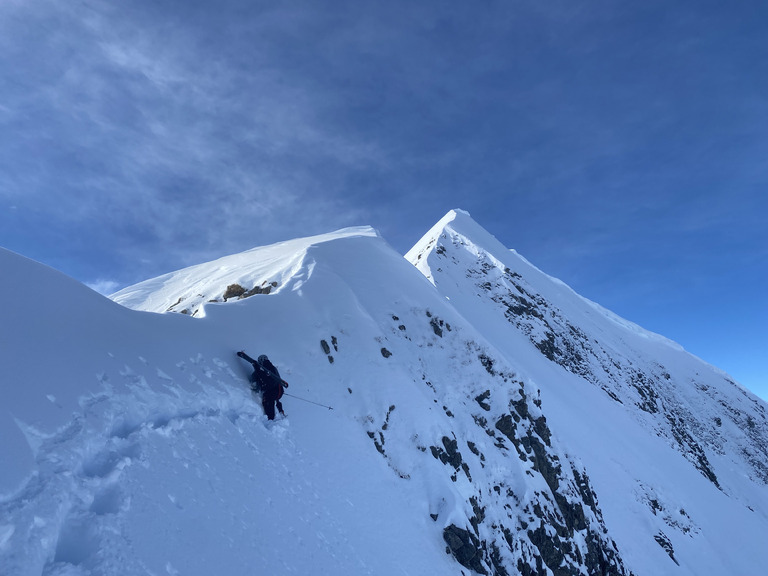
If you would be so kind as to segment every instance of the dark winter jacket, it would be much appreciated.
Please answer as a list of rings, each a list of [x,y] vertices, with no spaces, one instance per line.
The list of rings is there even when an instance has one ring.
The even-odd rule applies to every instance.
[[[283,395],[285,387],[288,387],[288,383],[282,380],[277,369],[271,362],[266,355],[261,355],[257,360],[253,360],[244,351],[239,351],[236,355],[249,362],[253,366],[254,370],[250,377],[251,386],[254,391],[257,390],[261,392],[262,405],[269,420],[275,419],[275,407],[284,417],[285,413],[280,399]]]
[[[257,386],[260,391],[266,396],[277,400],[282,394],[282,380],[277,369],[265,355],[260,356],[258,360],[253,359],[243,352],[238,352],[237,355],[249,362],[253,366],[254,370],[250,377],[251,383]]]

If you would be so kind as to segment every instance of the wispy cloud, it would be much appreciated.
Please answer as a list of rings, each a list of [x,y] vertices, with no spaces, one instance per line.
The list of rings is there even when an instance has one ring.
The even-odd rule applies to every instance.
[[[336,129],[321,118],[324,94],[308,92],[302,80],[281,69],[279,59],[243,71],[237,61],[225,58],[215,46],[205,46],[183,26],[170,25],[141,13],[142,7],[119,7],[97,2],[78,6],[43,3],[47,9],[15,7],[14,17],[28,24],[14,32],[18,54],[39,41],[39,28],[53,27],[58,31],[43,41],[51,44],[30,57],[32,73],[20,74],[18,87],[0,90],[3,115],[12,117],[5,140],[23,137],[26,153],[38,155],[39,170],[17,166],[0,193],[9,201],[25,197],[25,205],[89,227],[111,229],[117,252],[133,258],[153,244],[164,246],[150,258],[185,262],[229,250],[242,249],[262,241],[327,230],[365,217],[363,211],[345,202],[342,173],[352,168],[384,166],[388,158],[377,145]],[[243,42],[237,50],[254,50],[254,59],[267,60],[275,54],[258,54],[259,43]],[[25,113],[21,104],[25,99],[34,102],[34,113]]]

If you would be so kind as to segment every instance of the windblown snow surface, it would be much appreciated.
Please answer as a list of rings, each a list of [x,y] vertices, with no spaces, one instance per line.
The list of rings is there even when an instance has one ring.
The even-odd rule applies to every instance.
[[[0,250],[0,291],[4,304],[0,324],[0,574],[7,575],[498,574],[757,575],[768,565],[768,424],[765,404],[722,373],[660,336],[651,334],[586,300],[505,248],[462,211],[451,211],[403,259],[371,228],[355,228],[255,249],[138,284],[106,299],[66,276],[10,252]],[[290,384],[285,418],[269,422],[246,382],[250,367],[234,355],[241,348],[253,356],[267,353]],[[223,299],[232,283],[250,292]]]

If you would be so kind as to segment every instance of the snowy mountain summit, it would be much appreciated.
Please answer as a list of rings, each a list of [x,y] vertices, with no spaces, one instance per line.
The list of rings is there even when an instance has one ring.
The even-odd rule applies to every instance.
[[[372,228],[362,227],[263,247],[161,276],[118,292],[110,301],[51,269],[0,249],[1,290],[5,303],[0,359],[5,373],[0,393],[0,571],[3,575],[160,574],[271,574],[698,575],[756,575],[768,564],[768,422],[765,403],[713,367],[685,352],[680,346],[623,319],[580,296],[501,244],[462,210],[449,212],[402,258]],[[268,422],[247,381],[251,367],[234,355],[243,349],[253,356],[267,354],[290,385],[284,403],[288,417]]]

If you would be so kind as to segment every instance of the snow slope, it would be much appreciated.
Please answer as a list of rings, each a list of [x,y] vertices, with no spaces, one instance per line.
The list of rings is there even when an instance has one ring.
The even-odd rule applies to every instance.
[[[0,394],[0,574],[468,574],[758,574],[768,559],[763,537],[768,531],[765,405],[719,372],[660,336],[650,334],[587,301],[501,245],[464,212],[449,212],[407,256],[412,265],[369,228],[355,228],[255,249],[150,280],[113,295],[122,307],[59,273],[9,252],[0,251],[0,291],[6,303],[0,325],[0,361],[5,368]],[[285,418],[269,423],[247,385],[248,366],[233,354],[238,350],[269,355],[290,385]],[[231,284],[272,289],[221,301]]]
[[[7,252],[2,252],[2,293],[7,303],[24,296],[19,306],[4,311],[2,361],[6,368],[2,389],[4,441],[0,453],[3,495],[0,499],[0,564],[3,574],[250,574],[425,573],[430,566],[450,573],[456,566],[444,552],[439,530],[428,515],[420,493],[399,484],[361,429],[360,422],[337,403],[333,412],[307,403],[285,401],[291,419],[268,424],[246,383],[247,372],[233,352],[243,347],[271,354],[294,393],[329,403],[351,396],[346,387],[330,389],[329,364],[318,342],[330,327],[318,321],[317,307],[304,295],[299,278],[310,276],[311,264],[293,275],[293,290],[278,299],[239,302],[200,320],[180,315],[158,315],[128,310],[47,268]],[[360,328],[356,318],[338,336],[337,345],[354,336]],[[268,343],[258,326],[271,326]],[[383,361],[378,348],[370,350]],[[299,314],[315,310],[303,320]]]

